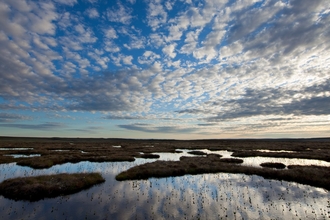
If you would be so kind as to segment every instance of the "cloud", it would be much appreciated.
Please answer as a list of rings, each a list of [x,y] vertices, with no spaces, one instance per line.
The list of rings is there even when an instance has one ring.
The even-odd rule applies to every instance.
[[[131,130],[144,132],[151,133],[191,133],[199,131],[199,129],[195,128],[187,128],[176,126],[155,126],[147,124],[133,124],[129,125],[118,125],[118,127],[123,128],[127,130]]]
[[[169,56],[169,57],[174,58],[176,57],[176,53],[174,51],[176,46],[175,42],[174,44],[171,44],[166,46],[162,49],[163,53],[164,53]]]
[[[148,4],[147,13],[148,24],[152,29],[154,31],[158,29],[161,25],[166,23],[167,19],[167,14],[162,4],[158,1],[150,0]]]
[[[206,111],[195,109],[186,109],[184,110],[174,111],[180,114],[198,114],[203,113]]]
[[[110,39],[114,39],[118,38],[118,36],[115,29],[112,27],[108,27],[108,28],[104,30],[105,36],[106,38]]]
[[[138,116],[120,116],[112,115],[108,115],[101,118],[112,120],[135,120],[144,119],[144,117]]]
[[[66,5],[72,6],[76,4],[77,2],[77,0],[54,0],[55,2]]]
[[[130,34],[130,40],[128,44],[124,44],[123,46],[128,49],[130,50],[135,49],[140,49],[145,48],[146,43],[145,42],[145,38],[142,36],[138,36]]]
[[[116,9],[114,6],[112,9],[108,9],[107,12],[107,18],[112,22],[117,22],[121,23],[126,24],[126,25],[130,23],[132,18],[133,18],[131,14],[133,10],[123,5],[119,2],[118,1]]]
[[[135,4],[136,0],[126,0],[132,4]]]
[[[74,131],[86,133],[91,133],[95,134],[99,132],[98,131],[102,130],[103,128],[104,127],[96,126],[89,126],[89,127],[77,129],[70,129],[68,130]]]
[[[47,122],[49,123],[37,124],[1,124],[0,122],[0,127],[15,128],[24,129],[41,130],[46,130],[46,131],[50,130],[61,129],[65,127],[63,124],[57,123]]]
[[[208,121],[213,121],[233,119],[256,116],[269,115],[277,115],[281,116],[290,115],[296,116],[321,115],[330,115],[330,83],[327,81],[322,83],[304,88],[305,89],[296,90],[280,88],[276,89],[267,89],[257,90],[249,89],[238,99],[234,99],[226,101],[213,102],[211,105],[224,107],[225,111],[221,111],[214,117],[207,118]],[[189,111],[184,109],[183,113]]]
[[[31,111],[79,111],[87,113],[99,111],[114,120],[162,120],[166,118],[172,121],[186,119],[200,128],[212,129],[219,126],[203,126],[208,124],[225,122],[233,129],[238,126],[259,128],[257,124],[261,126],[270,126],[277,121],[270,118],[299,118],[315,117],[323,120],[329,113],[329,65],[330,2],[325,0],[259,1],[225,1],[213,0],[201,2],[181,1],[120,1],[107,4],[103,1],[88,1],[94,5],[77,1],[14,1],[6,0],[0,2],[0,79],[0,108],[9,114],[0,116],[3,123],[23,119],[9,111],[14,110],[22,110],[24,114]],[[163,126],[150,125],[155,131],[159,131],[178,126],[174,124]],[[145,6],[145,11],[136,11],[139,6]],[[150,129],[145,127],[134,124],[139,129]],[[83,7],[81,11],[74,10],[79,6]]]
[[[96,8],[90,8],[86,10],[86,15],[87,13],[88,17],[93,18],[98,18],[100,16],[99,13]]]
[[[27,116],[15,114],[4,113],[0,113],[0,122],[13,122],[19,120],[28,120],[32,118]]]
[[[145,51],[142,56],[138,57],[138,62],[141,64],[146,64],[151,65],[156,60],[161,58],[160,55],[157,54],[151,51]]]

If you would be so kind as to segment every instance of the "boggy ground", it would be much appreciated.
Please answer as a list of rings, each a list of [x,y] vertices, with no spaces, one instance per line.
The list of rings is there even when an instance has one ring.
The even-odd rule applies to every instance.
[[[17,162],[18,165],[27,166],[37,169],[48,168],[54,165],[70,162],[75,163],[82,161],[101,162],[128,161],[133,161],[137,158],[142,157],[153,157],[150,153],[165,152],[169,152],[174,153],[176,149],[191,149],[196,150],[201,149],[234,151],[233,156],[242,157],[262,156],[292,158],[318,159],[330,162],[330,139],[299,139],[251,140],[191,140],[187,141],[171,140],[145,140],[123,139],[116,139],[58,138],[24,138],[0,137],[0,148],[34,148],[30,150],[0,150],[0,164],[3,163]],[[35,157],[29,158],[15,158],[8,156],[3,156],[10,154],[23,154],[27,155],[36,154],[42,155],[36,161]],[[294,153],[280,152],[263,152],[255,151],[256,149],[281,150],[294,151]],[[113,146],[121,146],[121,148],[111,147]],[[54,151],[56,150],[67,150],[65,151]]]
[[[10,179],[3,181],[0,185],[0,194],[7,198],[15,200],[19,200],[36,201],[46,198],[51,198],[56,197],[61,195],[65,195],[72,194],[91,187],[92,186],[103,182],[106,180],[98,173],[76,173],[72,174],[64,174],[48,175],[29,177],[21,177]]]
[[[6,163],[15,162],[19,165],[32,167],[36,169],[47,168],[57,164],[61,164],[69,162],[74,163],[82,161],[102,162],[121,161],[133,161],[138,157],[151,158],[158,157],[151,154],[161,152],[169,152],[174,153],[178,149],[189,149],[196,150],[200,149],[219,150],[226,150],[234,152],[233,156],[239,157],[258,156],[294,158],[317,159],[330,162],[330,138],[310,139],[282,139],[268,140],[264,139],[217,140],[191,140],[187,141],[171,140],[145,140],[121,139],[53,138],[24,138],[0,137],[0,148],[33,148],[29,150],[0,150],[0,163]],[[158,161],[154,163],[140,166],[133,168],[123,176],[121,173],[117,178],[121,180],[126,179],[157,177],[200,173],[221,172],[240,173],[261,175],[267,178],[288,180],[322,187],[328,189],[330,185],[329,168],[310,166],[289,166],[287,170],[276,170],[269,168],[258,168],[246,167],[229,163],[235,160],[225,161],[213,155],[210,162],[206,162],[211,158],[183,158],[180,162],[167,161]],[[36,154],[40,154],[40,157],[24,158],[15,158],[3,155],[22,154],[27,155]],[[276,151],[284,150],[294,152],[266,152],[254,151],[264,149]],[[156,172],[160,166],[162,167],[161,172]],[[158,168],[153,170],[152,166]],[[150,167],[150,171],[146,172]]]
[[[117,175],[116,179],[120,181],[125,180],[147,179],[153,177],[159,178],[159,177],[182,176],[188,174],[219,173],[217,172],[234,173],[240,173],[250,175],[258,175],[265,178],[297,182],[323,188],[329,190],[330,190],[330,167],[312,166],[288,166],[289,169],[285,170],[277,170],[270,168],[259,168],[236,165],[243,162],[236,159],[229,161],[219,158],[219,156],[210,154],[205,157],[181,157],[179,161],[157,161],[140,165],[129,169]]]

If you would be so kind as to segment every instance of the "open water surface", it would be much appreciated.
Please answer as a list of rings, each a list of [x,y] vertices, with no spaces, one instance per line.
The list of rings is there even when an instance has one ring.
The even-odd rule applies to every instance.
[[[321,188],[284,181],[270,180],[254,175],[250,176],[242,174],[226,174],[222,173],[214,174],[190,175],[157,179],[153,178],[146,180],[118,182],[114,179],[117,174],[139,164],[153,161],[157,159],[139,159],[133,162],[106,162],[102,163],[82,162],[74,164],[69,163],[55,166],[48,169],[36,170],[26,167],[18,166],[14,163],[0,165],[0,181],[13,177],[32,176],[46,174],[82,172],[100,172],[107,182],[72,195],[42,200],[37,202],[13,201],[0,196],[0,219],[116,219],[300,219],[330,219],[330,192]],[[160,154],[162,159],[177,159],[178,154],[172,155]],[[186,151],[180,154],[187,154]]]

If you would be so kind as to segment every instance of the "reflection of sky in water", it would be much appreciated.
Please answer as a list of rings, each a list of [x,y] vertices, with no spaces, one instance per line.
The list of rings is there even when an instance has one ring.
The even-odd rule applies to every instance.
[[[152,160],[140,159],[134,162],[93,163],[89,162],[82,162],[74,164],[69,163],[42,170],[34,170],[30,168],[17,166],[13,163],[0,165],[0,181],[17,176],[25,176],[60,173],[85,172],[101,172],[106,179],[105,183],[73,195],[44,200],[37,202],[17,202],[0,197],[0,219],[86,219],[196,219],[218,219],[222,218],[233,219],[299,219],[325,219],[329,217],[329,202],[330,192],[322,189],[290,182],[269,180],[254,175],[250,176],[239,174],[216,174],[190,175],[157,179],[153,178],[148,180],[119,182],[114,179],[116,174],[131,167]]]
[[[40,154],[32,154],[28,155],[20,154],[10,154],[6,155],[3,156],[10,156],[16,158],[31,157],[38,157],[42,155]]]
[[[265,162],[282,163],[286,165],[286,166],[291,165],[309,165],[326,166],[330,167],[330,162],[323,161],[319,160],[310,159],[306,159],[286,158],[282,158],[262,157],[248,157],[246,158],[242,158],[244,161],[242,165],[249,166],[259,167],[260,164]]]
[[[307,159],[285,158],[263,157],[245,157],[240,159],[244,161],[242,165],[247,166],[260,167],[260,164],[266,162],[273,162],[282,163],[286,165],[286,166],[291,165],[309,165],[326,166],[330,166],[330,162],[323,161],[321,160]],[[181,149],[177,149],[178,151],[182,151],[182,153],[155,153],[153,154],[157,154],[161,157],[159,159],[149,160],[147,161],[150,162],[157,160],[174,161],[179,161],[180,156],[191,156],[189,157],[196,156],[188,153],[189,152],[193,150]],[[238,158],[240,157],[232,157],[231,155],[233,152],[223,150],[217,151],[212,151],[205,149],[201,150],[197,150],[204,152],[208,154],[218,154],[223,156],[220,158]]]
[[[262,149],[258,149],[253,151],[266,152],[280,153],[283,152],[290,153],[294,153],[297,151],[293,151],[281,150],[270,150]]]

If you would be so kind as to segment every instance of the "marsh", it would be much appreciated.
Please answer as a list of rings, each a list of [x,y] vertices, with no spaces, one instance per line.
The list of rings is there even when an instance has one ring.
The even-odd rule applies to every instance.
[[[284,218],[288,219],[303,218],[329,218],[330,193],[326,187],[319,186],[315,187],[313,183],[297,184],[299,178],[286,181],[271,176],[263,177],[263,173],[284,173],[294,169],[318,169],[325,170],[323,181],[329,181],[328,163],[326,157],[330,147],[329,141],[305,140],[227,140],[193,141],[164,141],[134,140],[62,139],[58,140],[44,139],[2,139],[0,147],[5,148],[30,148],[23,150],[12,149],[0,151],[3,161],[0,165],[0,182],[10,178],[46,175],[81,173],[100,173],[105,180],[105,182],[71,195],[63,195],[34,202],[6,199],[0,195],[1,213],[1,219],[31,219],[54,218],[81,219],[85,218],[102,219],[120,218],[129,219],[136,218],[179,219],[264,218]],[[137,169],[157,162],[170,174],[161,178],[149,177],[133,180],[117,181],[116,176],[131,169]],[[271,158],[284,159],[285,169],[264,168],[260,166],[262,160],[255,160],[254,164],[245,162],[246,159],[253,161],[253,157],[242,157],[232,156],[236,152],[263,150],[273,151],[259,153],[268,153],[266,157],[258,156],[270,162]],[[44,157],[51,162],[47,167],[34,168],[28,164],[32,158],[18,158],[6,156],[12,154],[24,154],[28,155],[39,154],[38,159]],[[297,165],[293,158],[275,157],[280,153],[303,155],[309,154],[313,159],[298,160]],[[183,162],[189,167],[200,171],[197,173],[182,173],[174,176],[168,171],[185,168]],[[202,170],[202,165],[214,169],[212,165],[220,163],[231,172]],[[234,158],[244,160],[241,164],[220,162],[220,160]],[[235,169],[244,169],[251,170],[262,173],[249,173],[239,172]],[[190,154],[191,151],[200,151],[205,153]],[[303,167],[302,161],[311,162]],[[143,158],[143,154],[159,156],[150,156]],[[56,155],[62,159],[56,161]],[[117,148],[112,146],[122,146]],[[128,160],[119,160],[123,158]]]

